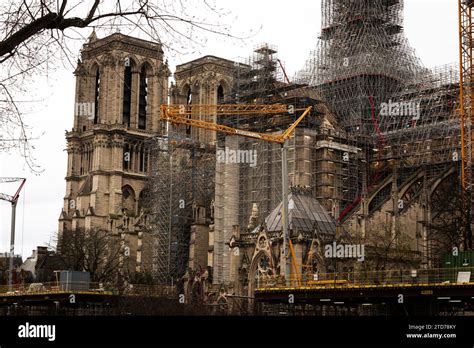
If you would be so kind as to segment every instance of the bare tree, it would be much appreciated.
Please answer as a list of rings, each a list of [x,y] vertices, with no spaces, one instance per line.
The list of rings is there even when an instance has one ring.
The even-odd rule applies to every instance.
[[[413,238],[402,231],[407,230],[400,225],[398,233],[393,233],[391,224],[385,224],[381,223],[370,226],[367,232],[364,242],[366,246],[368,255],[366,257],[371,269],[376,270],[386,270],[394,267],[401,268],[408,266],[412,267],[417,266],[421,259],[419,254],[413,251],[411,246]]]
[[[55,236],[55,241],[58,246],[57,250],[62,264],[64,268],[68,270],[83,271],[85,262],[86,255],[85,245],[86,247],[86,236],[83,229],[78,229],[76,230],[65,230],[61,236]]]
[[[470,200],[467,192],[463,191],[459,182],[459,176],[453,175],[442,182],[431,198],[431,212],[432,218],[431,222],[428,226],[429,254],[434,262],[438,262],[443,254],[452,252],[455,247],[461,250],[466,250],[470,248],[471,238],[472,238],[470,228],[467,228],[467,223],[470,219],[469,209],[467,209],[467,204]]]
[[[32,78],[50,73],[60,62],[67,63],[73,68],[78,49],[77,44],[85,41],[80,29],[91,28],[107,33],[119,30],[154,41],[160,42],[170,51],[180,52],[187,51],[206,41],[206,33],[235,37],[229,34],[229,28],[222,23],[227,14],[221,9],[217,9],[212,0],[106,0],[77,1],[59,0],[11,0],[0,3],[0,152],[15,149],[19,150],[33,171],[39,170],[32,156],[31,131],[24,122],[24,102],[31,102],[18,97],[28,95],[28,85]]]
[[[58,255],[64,268],[68,270],[81,271],[89,272],[93,282],[108,282],[116,280],[121,266],[121,252],[119,239],[106,231],[98,229],[86,230],[78,228],[77,229],[64,231],[59,240],[58,247]]]

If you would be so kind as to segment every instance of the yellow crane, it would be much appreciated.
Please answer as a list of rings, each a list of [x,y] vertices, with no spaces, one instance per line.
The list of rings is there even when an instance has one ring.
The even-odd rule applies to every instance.
[[[467,218],[465,222],[464,243],[468,248],[472,248],[472,240],[471,225],[473,209],[472,202],[472,192],[473,184],[472,171],[473,149],[472,144],[474,137],[472,125],[473,122],[472,103],[474,99],[474,85],[473,54],[474,36],[472,12],[474,5],[474,0],[458,0],[459,20],[459,31],[460,75],[460,117],[461,139],[461,153],[462,161],[461,176],[462,188],[465,193],[464,206],[467,213]]]
[[[293,135],[295,129],[312,110],[312,106],[302,109],[297,109],[290,105],[277,104],[269,105],[245,104],[200,105],[199,105],[192,104],[188,105],[161,105],[161,119],[172,124],[184,125],[223,133],[230,135],[240,136],[281,144],[282,154],[282,215],[283,237],[283,253],[285,260],[284,275],[288,286],[289,285],[291,273],[291,263],[295,270],[296,279],[299,279],[296,262],[289,234],[288,207],[288,176],[287,157],[289,141]],[[301,115],[285,131],[278,133],[263,133],[239,129],[224,125],[219,124],[213,121],[205,121],[195,118],[198,114],[203,118],[208,119],[213,115],[219,115],[220,117],[233,116],[243,117],[248,116],[261,116],[289,114],[294,116],[298,111],[303,111]],[[292,255],[292,260],[290,260],[290,251]]]
[[[472,61],[473,35],[472,10],[474,3],[473,1],[459,0],[459,14],[460,54],[460,110],[462,154],[462,184],[464,189],[469,190],[472,184],[471,170],[470,166],[472,163],[472,136],[471,132],[472,118],[472,101],[474,90],[472,83],[474,82]]]
[[[237,135],[282,144],[291,138],[294,130],[309,113],[313,107],[302,109],[295,109],[291,106],[280,104],[266,105],[244,104],[200,105],[161,105],[161,119],[172,124],[179,124],[223,133],[231,135]],[[214,115],[219,114],[219,116],[240,116],[242,117],[249,116],[275,114],[293,114],[298,111],[305,111],[288,129],[283,132],[278,134],[264,133],[242,130],[224,125],[221,125],[215,122],[192,119],[197,115]]]

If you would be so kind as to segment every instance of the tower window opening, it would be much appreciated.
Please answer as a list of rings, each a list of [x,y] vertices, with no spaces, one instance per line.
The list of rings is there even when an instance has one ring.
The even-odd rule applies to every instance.
[[[85,154],[83,152],[80,157],[80,175],[82,176],[84,173],[84,158]]]
[[[139,106],[138,129],[146,129],[147,118],[148,96],[148,79],[146,69],[147,68],[143,67],[140,74],[140,81]]]
[[[224,102],[224,89],[222,85],[221,84],[218,88],[217,93],[217,104],[223,104]]]
[[[124,77],[124,83],[123,106],[123,124],[128,126],[129,128],[130,126],[131,117],[131,113],[132,85],[132,71],[131,66],[127,66],[126,68],[125,66]]]
[[[188,90],[186,102],[187,102],[187,105],[191,105],[193,101],[192,100],[192,92],[190,87]],[[191,126],[186,126],[186,135],[191,135]],[[190,118],[190,116],[187,117]]]
[[[100,72],[98,68],[97,70],[95,82],[95,87],[94,106],[94,124],[97,124],[99,121],[99,112],[100,92],[100,82],[101,84]]]
[[[148,168],[147,151],[143,148],[145,147],[141,147],[140,150],[140,163],[139,168],[140,172],[145,173],[146,173]]]

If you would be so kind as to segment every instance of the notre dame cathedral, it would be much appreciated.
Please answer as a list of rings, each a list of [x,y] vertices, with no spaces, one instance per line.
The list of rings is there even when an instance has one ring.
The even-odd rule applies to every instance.
[[[118,33],[100,39],[93,33],[83,47],[76,71],[76,91],[73,129],[66,133],[68,158],[64,204],[59,220],[59,235],[75,229],[100,229],[116,237],[130,252],[128,256],[131,272],[150,272],[161,283],[174,283],[183,279],[226,287],[234,293],[250,295],[261,279],[281,274],[282,237],[281,198],[281,158],[273,145],[189,127],[169,125],[160,120],[160,105],[165,104],[183,104],[280,103],[305,108],[313,105],[313,111],[296,131],[289,148],[288,177],[290,185],[289,212],[290,237],[294,248],[294,274],[313,273],[313,269],[335,271],[322,257],[322,244],[353,237],[362,238],[368,243],[377,236],[382,240],[403,239],[403,262],[414,268],[434,266],[433,255],[440,254],[429,239],[430,228],[451,218],[441,210],[448,198],[443,195],[457,178],[457,163],[439,155],[435,166],[418,166],[419,151],[410,144],[400,142],[383,150],[393,152],[385,157],[379,156],[370,169],[359,138],[343,126],[314,88],[274,77],[282,62],[275,58],[276,50],[266,45],[256,49],[253,64],[238,63],[210,55],[176,66],[174,84],[169,81],[171,73],[160,44],[131,37]],[[252,167],[216,161],[216,152],[229,149],[250,149],[258,154],[258,163]],[[439,111],[427,109],[426,113],[441,112],[450,120],[455,113],[457,87],[449,83],[436,89],[446,100],[446,107]],[[288,128],[292,120],[272,119],[245,125],[249,129],[260,127],[260,131]],[[445,144],[445,138],[422,140],[428,150],[438,148],[447,153],[453,153],[451,143]],[[160,186],[154,204],[150,203],[150,187],[159,182]],[[346,272],[354,272],[354,264],[338,265]],[[203,121],[217,121],[213,115],[197,115]],[[377,182],[371,183],[370,171],[375,169]],[[391,254],[388,263],[399,264]],[[395,151],[408,158],[401,162]],[[433,98],[427,93],[425,105]],[[407,168],[396,170],[402,164]]]

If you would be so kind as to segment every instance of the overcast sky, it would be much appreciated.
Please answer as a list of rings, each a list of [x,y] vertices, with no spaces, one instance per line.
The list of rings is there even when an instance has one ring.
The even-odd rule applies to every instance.
[[[37,80],[32,87],[45,98],[42,102],[34,105],[34,112],[27,116],[26,121],[32,127],[36,134],[43,134],[39,140],[35,141],[35,155],[44,172],[38,176],[31,174],[24,164],[22,157],[15,153],[7,155],[0,153],[0,177],[11,176],[28,178],[17,209],[17,234],[15,251],[27,257],[36,246],[46,244],[56,230],[65,192],[65,178],[67,161],[65,131],[72,129],[73,119],[75,83],[72,67],[58,69],[49,76]],[[291,76],[303,67],[310,51],[315,48],[321,25],[321,0],[242,0],[236,1],[216,0],[219,6],[228,10],[237,18],[232,28],[236,33],[253,31],[258,33],[244,42],[211,37],[205,47],[196,47],[200,51],[190,55],[168,57],[171,68],[203,55],[213,55],[231,59],[248,56],[257,44],[265,42],[278,46],[280,59],[284,61],[288,75]],[[458,61],[458,42],[457,1],[449,0],[407,0],[405,4],[405,29],[407,37],[425,66],[432,67]],[[8,203],[0,201],[0,252],[7,251],[9,247],[10,231],[10,207]],[[11,185],[0,185],[0,192],[10,192],[15,188]]]

